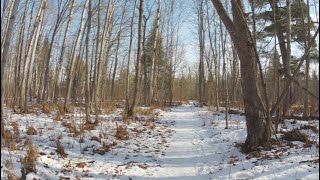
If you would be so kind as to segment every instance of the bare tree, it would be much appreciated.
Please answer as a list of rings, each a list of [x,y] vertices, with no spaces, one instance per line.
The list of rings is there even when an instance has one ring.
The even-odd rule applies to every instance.
[[[100,58],[99,51],[100,35],[100,31],[101,25],[100,21],[101,17],[101,0],[99,0],[98,3],[98,17],[97,22],[98,20],[97,28],[95,52],[95,56],[94,67],[93,81],[92,86],[93,84],[92,92],[93,104],[94,102],[95,116],[96,122],[100,121],[99,120],[99,110],[98,105],[97,86],[98,84],[97,80],[99,76],[98,74],[100,70]],[[109,2],[110,4],[110,1]],[[101,51],[100,52],[101,54]]]
[[[128,1],[126,0],[124,5],[123,8],[121,15],[120,25],[117,39],[117,44],[115,57],[114,68],[112,76],[111,93],[111,97],[112,101],[114,97],[115,83],[115,78],[117,70],[118,60],[120,45],[121,41],[121,37],[123,29],[123,22],[124,20],[127,7],[127,3]]]
[[[35,28],[33,29],[30,43],[29,47],[27,51],[25,63],[21,89],[20,101],[20,105],[25,112],[27,112],[29,97],[28,99],[29,96],[31,81],[32,74],[35,56],[35,53],[39,38],[43,20],[44,13],[46,2],[46,0],[42,0],[39,9],[35,24]]]
[[[70,97],[71,88],[73,80],[74,72],[74,65],[76,60],[79,47],[81,38],[82,37],[82,33],[84,30],[84,26],[85,22],[84,20],[88,3],[90,1],[86,0],[83,9],[82,14],[80,27],[79,28],[77,37],[73,51],[73,52],[69,68],[67,84],[67,90],[65,96],[64,108],[66,109],[67,107],[67,103]]]
[[[248,150],[254,150],[261,146],[270,146],[271,133],[270,126],[264,122],[263,113],[264,115],[264,107],[259,93],[257,81],[257,68],[256,64],[258,56],[257,56],[252,37],[248,27],[246,18],[244,16],[244,8],[242,0],[232,1],[233,22],[228,15],[223,6],[220,0],[211,0],[225,26],[229,32],[232,40],[238,53],[241,63],[241,71],[242,81],[243,97],[245,108],[246,117],[247,123],[247,133],[246,146]]]
[[[155,62],[156,56],[157,44],[159,32],[160,21],[161,13],[161,0],[158,0],[157,17],[156,16],[155,33],[155,37],[153,43],[153,49],[151,63],[150,81],[149,84],[149,95],[148,99],[147,104],[151,105],[151,104],[153,101],[154,93],[154,89],[153,89],[155,81],[154,80]]]
[[[90,45],[90,33],[91,27],[92,9],[92,0],[89,0],[88,14],[88,18],[86,42],[86,53],[85,76],[85,106],[86,118],[86,122],[87,124],[91,124],[90,111],[91,113],[91,106],[90,87],[90,74],[89,76],[90,70],[90,53],[89,49]]]
[[[284,64],[284,67],[287,74],[291,75],[291,4],[292,4],[291,0],[286,0],[287,8],[287,27],[286,31],[287,30],[286,34],[287,34],[286,38],[287,42],[287,51],[286,58],[287,58]],[[288,93],[287,93],[284,101],[283,110],[283,116],[285,116],[290,107],[290,103],[291,89],[292,89],[290,86]],[[288,85],[290,80],[287,79],[286,83],[284,84]]]
[[[21,73],[20,75],[21,68],[22,56],[23,52],[23,48],[25,33],[25,27],[26,21],[28,14],[29,4],[29,0],[26,1],[26,6],[25,6],[22,20],[21,24],[19,28],[18,44],[17,48],[16,57],[15,74],[15,80],[14,99],[14,104],[15,106],[17,101],[18,95],[18,93],[21,88],[20,87],[20,83]]]
[[[308,116],[309,112],[309,93],[307,92],[309,89],[309,79],[310,61],[310,54],[308,51],[306,62],[305,75],[306,79],[305,80],[305,86],[307,91],[305,91],[304,107],[303,116],[306,117]],[[307,0],[307,22],[307,36],[305,42],[305,48],[307,48],[307,45],[310,44],[310,40],[311,36],[310,31],[311,22],[310,13],[310,2],[311,1]],[[303,14],[303,16],[303,24],[305,18]],[[304,14],[304,13],[305,12],[301,13]]]
[[[54,41],[59,29],[60,29],[61,25],[63,22],[64,16],[67,11],[69,2],[67,1],[62,2],[62,0],[60,0],[56,3],[58,3],[58,10],[55,24],[54,25],[53,33],[51,37],[51,41],[48,53],[46,59],[45,73],[44,80],[44,86],[42,94],[42,103],[45,104],[47,103],[48,97],[49,78],[49,66],[52,52]]]
[[[57,102],[58,99],[60,94],[60,90],[62,74],[62,68],[64,57],[66,46],[67,41],[68,43],[68,37],[69,39],[68,33],[72,19],[73,16],[74,0],[71,0],[69,3],[69,12],[68,16],[69,18],[64,32],[64,36],[63,40],[60,54],[58,63],[56,69],[56,73],[54,87],[55,87],[54,94],[54,102]]]
[[[130,84],[129,86],[130,78],[130,65],[131,57],[132,45],[133,39],[134,25],[134,21],[136,9],[137,0],[135,0],[134,3],[134,8],[131,20],[130,38],[129,47],[128,57],[127,64],[126,81],[126,96],[125,113],[123,114],[129,114],[129,107],[130,101],[129,103],[130,89]]]
[[[136,104],[137,104],[138,88],[139,90],[140,78],[139,76],[140,72],[140,65],[142,54],[142,48],[143,28],[143,23],[144,5],[144,0],[140,0],[139,15],[139,20],[138,39],[138,45],[137,54],[135,80],[135,84],[133,97],[133,101],[129,110],[128,111],[128,115],[129,117],[133,116]]]
[[[3,44],[4,43],[3,49],[3,53],[1,53],[1,111],[3,110],[4,94],[5,78],[5,74],[6,66],[9,56],[9,50],[11,39],[13,33],[13,29],[16,17],[17,12],[20,2],[20,0],[15,0],[13,5],[13,9],[11,11],[8,24],[8,27],[4,36]],[[3,115],[3,112],[0,113]],[[2,117],[1,115],[1,119],[2,121]]]

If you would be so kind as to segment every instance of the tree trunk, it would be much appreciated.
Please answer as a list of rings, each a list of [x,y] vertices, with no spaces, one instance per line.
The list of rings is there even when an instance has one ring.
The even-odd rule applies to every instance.
[[[61,25],[64,12],[67,10],[67,4],[66,1],[62,7],[59,6],[58,12],[57,15],[57,19],[55,23],[50,45],[48,53],[46,59],[45,58],[46,64],[45,68],[44,85],[42,95],[42,102],[44,106],[46,104],[48,99],[49,83],[49,68],[52,51],[53,46],[55,37],[57,35],[60,25]],[[45,106],[42,107],[45,108]],[[60,1],[59,3],[61,3]]]
[[[23,51],[23,46],[25,30],[26,19],[28,14],[29,4],[29,0],[27,0],[26,3],[23,16],[21,25],[19,29],[18,45],[17,50],[16,60],[15,77],[15,82],[14,99],[14,104],[16,104],[18,96],[18,92],[21,91],[20,82],[21,76],[20,72],[21,68],[21,64]]]
[[[66,48],[66,44],[68,41],[68,30],[69,30],[72,19],[73,14],[74,0],[71,0],[70,5],[69,17],[66,28],[64,34],[63,43],[62,41],[62,46],[60,54],[59,59],[56,70],[56,74],[54,86],[55,90],[54,91],[54,96],[53,98],[55,103],[56,103],[60,95],[60,90],[62,74],[62,68],[64,57],[65,50]]]
[[[91,26],[92,8],[92,0],[89,0],[88,15],[88,20],[86,41],[86,55],[85,74],[85,104],[86,120],[86,124],[92,124],[90,116],[91,108],[90,88],[90,50],[90,34]]]
[[[110,15],[109,14],[111,6],[111,0],[108,2],[107,9],[105,19],[103,32],[101,45],[100,46],[99,60],[96,71],[97,71],[95,75],[95,100],[98,107],[94,107],[97,109],[101,106],[101,104],[104,100],[104,98],[102,97],[100,92],[104,92],[103,90],[105,86],[106,85],[102,85],[102,88],[101,85],[101,78],[105,78],[106,76],[101,77],[103,76],[100,75],[101,67],[102,60],[106,59],[105,64],[104,63],[106,72],[107,72],[108,61],[110,48],[111,34],[112,28],[113,28],[111,20],[113,19],[113,15],[115,10],[115,6],[112,7]],[[106,45],[108,45],[107,47],[106,49]],[[107,44],[106,42],[107,39]],[[106,56],[105,54],[106,51]]]
[[[247,136],[245,144],[248,151],[257,150],[259,146],[269,147],[271,138],[270,127],[266,126],[266,124],[262,116],[263,114],[263,106],[261,98],[259,92],[258,88],[257,75],[257,68],[256,64],[257,60],[257,57],[251,33],[250,33],[247,21],[244,16],[244,8],[242,0],[232,1],[233,23],[225,10],[222,4],[219,0],[211,0],[218,13],[221,19],[225,25],[231,36],[232,41],[233,41],[241,62],[240,65],[241,69],[243,97],[245,109],[247,130]]]
[[[285,61],[284,67],[287,74],[291,75],[291,3],[292,5],[291,0],[286,0],[287,8],[287,56],[286,63]],[[288,111],[290,107],[291,91],[292,88],[290,84],[290,86],[283,102],[283,116],[286,116]],[[285,83],[285,86],[289,85],[289,79],[287,79]]]
[[[71,88],[73,80],[74,72],[74,66],[76,59],[81,38],[82,34],[82,31],[84,31],[84,27],[85,23],[84,18],[85,18],[86,10],[88,4],[88,0],[86,0],[83,8],[81,20],[81,23],[79,28],[77,37],[73,51],[73,53],[69,68],[68,78],[67,83],[67,88],[65,96],[64,109],[68,108],[67,107],[67,104],[70,97]]]
[[[13,7],[8,24],[8,27],[5,35],[4,36],[4,40],[3,45],[4,43],[3,49],[3,53],[1,53],[2,57],[1,55],[1,119],[2,121],[3,113],[4,93],[5,91],[4,87],[5,85],[5,79],[6,81],[5,75],[6,65],[9,58],[9,51],[11,39],[12,39],[13,29],[17,13],[18,8],[20,3],[20,0],[15,0],[13,6]]]
[[[136,67],[135,84],[133,97],[133,101],[131,106],[128,112],[128,116],[131,117],[134,115],[135,105],[136,107],[137,101],[138,92],[140,81],[140,76],[139,78],[140,72],[140,65],[142,52],[141,52],[143,43],[142,45],[143,27],[143,23],[144,5],[144,0],[140,0],[139,15],[139,24],[138,37],[138,41],[137,58]]]
[[[30,84],[27,83],[31,81],[31,78],[35,53],[36,48],[38,43],[38,39],[40,35],[40,30],[41,30],[44,7],[46,3],[46,0],[42,0],[41,3],[37,16],[34,28],[32,31],[31,36],[30,43],[27,49],[26,55],[26,59],[25,61],[21,88],[20,101],[20,105],[24,112],[27,112],[28,101]]]
[[[306,61],[305,76],[305,85],[306,89],[304,97],[304,107],[303,116],[306,117],[309,115],[309,96],[308,92],[309,88],[309,78],[310,60],[310,54],[309,51],[307,57]],[[307,13],[306,13],[308,17],[307,16],[308,21],[307,28],[307,37],[305,41],[305,48],[307,48],[307,45],[310,44],[310,36],[311,38],[310,31],[311,20],[310,15],[310,4],[309,0],[307,0],[307,9],[308,7]],[[305,18],[303,16],[303,23]]]
[[[98,80],[99,75],[98,74],[100,71],[100,60],[99,49],[100,37],[100,30],[101,22],[100,24],[101,8],[101,0],[99,0],[98,3],[98,20],[97,18],[98,23],[97,26],[98,26],[97,30],[96,39],[95,55],[94,68],[93,80],[92,95],[94,105],[95,113],[95,117],[96,121],[99,121],[99,109],[98,105],[97,84],[99,83]],[[102,53],[101,49],[100,51],[100,55]],[[106,18],[108,17],[106,14]],[[108,8],[109,10],[109,5]],[[110,4],[110,1],[109,2]]]
[[[112,76],[111,93],[111,99],[114,100],[114,96],[115,96],[114,92],[115,88],[115,79],[117,70],[118,60],[118,56],[120,47],[122,31],[123,21],[125,16],[127,3],[129,1],[125,1],[125,6],[124,4],[123,10],[121,16],[120,25],[118,34],[117,43],[116,51],[115,60],[114,68]]]
[[[155,62],[157,49],[157,45],[159,30],[160,21],[161,13],[161,0],[158,0],[157,17],[155,26],[155,36],[153,44],[153,49],[151,63],[150,81],[149,82],[149,90],[147,104],[150,105],[152,104],[154,95],[154,76]]]
[[[129,103],[130,89],[130,62],[131,58],[132,44],[133,40],[134,24],[134,20],[135,16],[136,8],[134,8],[133,13],[131,20],[130,40],[129,45],[128,60],[127,64],[126,81],[125,85],[126,89],[126,96],[125,113],[123,114],[129,114],[129,107],[130,101]],[[137,1],[138,0],[135,0],[134,3],[134,7],[136,7]]]

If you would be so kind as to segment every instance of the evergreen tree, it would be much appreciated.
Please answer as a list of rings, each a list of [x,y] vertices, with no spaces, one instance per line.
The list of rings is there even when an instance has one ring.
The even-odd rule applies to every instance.
[[[161,33],[159,33],[158,36],[156,49],[155,66],[156,72],[155,70],[156,85],[155,92],[155,96],[157,99],[162,91],[163,93],[166,88],[165,89],[165,85],[168,79],[168,64],[165,60],[164,58],[164,54],[163,39]],[[143,66],[146,66],[148,76],[144,78],[148,78],[150,77],[151,69],[151,65],[153,49],[153,44],[156,34],[155,30],[155,26],[153,26],[153,28],[147,38],[145,47],[145,51],[143,55]]]

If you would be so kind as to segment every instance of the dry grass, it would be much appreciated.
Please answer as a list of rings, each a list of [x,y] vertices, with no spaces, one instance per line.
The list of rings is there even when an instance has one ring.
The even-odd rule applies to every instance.
[[[96,128],[96,124],[95,123],[91,124],[92,123],[88,123],[84,124],[84,128],[83,126],[84,130],[95,130]]]
[[[117,123],[116,125],[117,125],[115,137],[120,140],[128,140],[129,138],[129,134],[127,130],[127,127],[123,125],[119,125],[119,127]]]
[[[145,109],[140,108],[136,108],[135,113],[135,114],[140,115],[145,115],[146,116],[153,115],[153,110],[155,109],[151,108]]]
[[[149,129],[154,129],[155,127],[155,123],[150,121],[146,121],[143,125],[144,126],[151,128]]]
[[[309,141],[308,138],[308,136],[300,131],[299,129],[292,129],[291,131],[287,132],[283,132],[284,136],[283,139],[287,140],[288,141],[298,141],[305,142]]]
[[[101,105],[101,107],[100,112],[103,113],[110,114],[116,111],[117,109],[116,104],[112,103],[105,103]]]
[[[24,146],[28,146],[32,144],[32,142],[30,138],[28,137],[27,137],[24,143]]]
[[[315,143],[309,140],[307,140],[303,145],[304,148],[313,147],[311,146]]]
[[[8,169],[6,171],[7,175],[7,179],[12,180],[17,180],[21,179],[15,174],[15,172],[13,164],[12,159],[7,159],[5,163],[5,167]]]
[[[65,108],[63,107],[62,106],[63,110],[62,112],[69,113],[74,113],[74,106],[70,105],[67,105]]]
[[[112,147],[113,146],[117,144],[112,143],[114,144],[107,144],[104,142],[103,141],[103,146],[99,148],[95,148],[93,149],[93,153],[98,153],[96,154],[104,155],[105,153],[110,151]]]
[[[303,105],[299,105],[295,104],[296,105],[292,105],[290,111],[291,114],[298,114],[303,112],[304,108],[304,106]]]
[[[38,133],[36,129],[32,126],[28,126],[27,129],[27,135],[37,135]]]
[[[63,104],[59,104],[58,107],[58,111],[60,114],[60,115],[64,116],[66,112],[65,111]]]
[[[21,141],[19,128],[17,123],[16,122],[12,122],[11,125],[13,128],[13,137],[16,143],[20,143]]]
[[[154,105],[151,105],[151,109],[159,109],[163,111],[165,111],[165,106],[160,105],[156,104],[152,104]]]
[[[60,110],[58,110],[53,120],[58,121],[62,121],[63,120],[63,116]]]
[[[38,150],[36,146],[30,143],[28,146],[27,153],[26,151],[26,156],[22,159],[21,164],[22,162],[22,171],[21,169],[22,175],[22,179],[26,179],[25,178],[27,174],[32,172],[36,173],[36,163],[38,156]]]
[[[56,151],[60,156],[64,158],[65,156],[66,158],[67,154],[65,152],[64,146],[62,145],[59,139],[57,141],[56,139],[56,144],[57,148]]]
[[[62,122],[61,125],[65,127],[69,130],[70,133],[74,133],[74,135],[75,137],[79,135],[80,133],[80,129],[79,131],[74,123]]]
[[[4,131],[3,139],[4,138],[6,146],[9,148],[9,151],[13,151],[18,149],[18,147],[16,143],[14,141],[14,136],[12,132],[10,130],[6,129]]]
[[[43,113],[47,114],[51,114],[56,108],[56,105],[54,104],[44,104],[42,108]]]
[[[101,143],[101,138],[100,138],[96,136],[93,136],[89,139],[92,141],[96,141],[100,143]]]

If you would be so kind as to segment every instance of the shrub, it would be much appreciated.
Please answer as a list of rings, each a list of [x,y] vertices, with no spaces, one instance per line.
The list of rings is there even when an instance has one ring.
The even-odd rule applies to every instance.
[[[16,143],[22,142],[21,141],[20,134],[19,130],[18,125],[16,122],[12,122],[11,124],[13,128],[13,136]]]
[[[3,137],[5,141],[6,145],[9,149],[11,151],[17,150],[18,148],[14,142],[14,136],[10,130],[6,129],[5,128],[3,135],[4,133]]]
[[[53,104],[44,104],[42,108],[43,113],[47,114],[51,114],[51,112],[53,112],[56,108],[57,107]]]
[[[37,135],[38,133],[36,129],[32,126],[28,126],[27,129],[27,135]]]
[[[7,179],[12,180],[19,180],[20,178],[16,175],[15,174],[14,168],[13,164],[12,159],[7,159],[5,163],[5,167],[8,169],[6,171],[7,175]]]
[[[74,133],[75,136],[78,136],[80,133],[80,131],[79,131],[74,123],[62,122],[62,124],[61,125],[67,128],[67,130],[68,128],[70,133]]]
[[[38,156],[38,150],[36,146],[30,143],[28,146],[27,152],[25,157],[23,158],[21,162],[22,162],[22,169],[21,171],[22,175],[22,179],[25,179],[26,175],[31,172],[36,173],[36,163]]]
[[[119,126],[117,125],[116,133],[115,137],[120,140],[128,140],[129,138],[129,134],[126,127],[123,125],[119,125]]]
[[[308,139],[307,135],[303,133],[298,129],[292,129],[291,131],[287,132],[283,132],[284,136],[283,135],[283,139],[290,141],[296,141],[307,142],[308,140]]]

